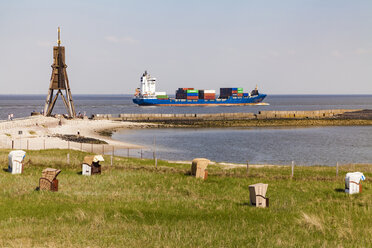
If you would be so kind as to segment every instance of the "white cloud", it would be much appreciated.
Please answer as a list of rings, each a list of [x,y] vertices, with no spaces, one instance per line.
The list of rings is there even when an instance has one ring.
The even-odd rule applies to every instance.
[[[107,36],[106,35],[105,40],[112,43],[121,43],[134,44],[138,42],[138,41],[133,38],[128,36],[126,37],[109,36]]]

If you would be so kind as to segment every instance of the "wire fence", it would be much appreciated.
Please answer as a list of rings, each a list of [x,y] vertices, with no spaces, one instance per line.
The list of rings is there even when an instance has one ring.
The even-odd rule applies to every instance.
[[[84,143],[80,143],[67,141],[59,141],[46,139],[26,139],[3,139],[2,143],[4,149],[31,150],[61,149],[76,150],[98,154],[107,155],[128,157],[139,158],[155,158],[156,156],[154,149],[146,148],[137,148],[120,146],[116,146],[105,144]]]

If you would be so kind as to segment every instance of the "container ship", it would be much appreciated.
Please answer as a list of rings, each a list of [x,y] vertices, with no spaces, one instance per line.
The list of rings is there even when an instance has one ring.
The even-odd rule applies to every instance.
[[[252,105],[260,104],[267,95],[259,93],[257,87],[249,93],[244,93],[242,88],[220,88],[219,96],[216,97],[216,90],[199,90],[192,88],[178,88],[176,91],[175,98],[169,98],[166,92],[156,92],[156,78],[153,78],[145,71],[142,76],[140,82],[140,87],[136,89],[135,96],[134,94],[133,102],[141,106],[221,106]]]

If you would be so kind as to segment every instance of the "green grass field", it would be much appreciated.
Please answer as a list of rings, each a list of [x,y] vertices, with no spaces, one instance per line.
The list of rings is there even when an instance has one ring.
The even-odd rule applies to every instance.
[[[294,179],[290,178],[290,167],[251,168],[247,176],[245,168],[226,170],[217,165],[208,166],[208,179],[204,181],[187,175],[191,165],[171,164],[165,161],[159,161],[158,168],[154,168],[153,161],[115,157],[113,166],[110,166],[110,156],[105,157],[102,175],[87,177],[80,175],[81,163],[86,153],[76,151],[58,150],[29,151],[26,156],[26,164],[22,175],[12,175],[6,171],[8,150],[0,150],[0,160],[3,168],[0,172],[0,247],[7,247],[372,247],[372,165],[357,165],[341,166],[337,178],[335,168],[318,166],[306,167],[296,167]],[[270,207],[265,209],[256,208],[249,205],[248,185],[260,182],[269,183],[267,195],[270,199]],[[35,191],[42,169],[47,167],[60,168],[58,192]],[[363,193],[356,195],[348,195],[344,193],[344,175],[351,171],[362,171],[367,179],[363,184]],[[70,164],[66,163],[66,154],[70,153]]]

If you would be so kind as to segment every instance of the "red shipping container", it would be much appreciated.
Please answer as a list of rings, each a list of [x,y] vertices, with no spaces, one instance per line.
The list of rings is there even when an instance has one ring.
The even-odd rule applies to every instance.
[[[215,97],[215,94],[210,93],[210,94],[205,93],[204,96],[205,97]]]
[[[242,97],[243,95],[243,93],[238,93],[237,95],[238,97]]]
[[[200,98],[197,96],[187,96],[187,100],[197,100]]]

